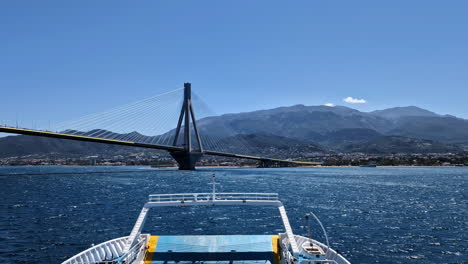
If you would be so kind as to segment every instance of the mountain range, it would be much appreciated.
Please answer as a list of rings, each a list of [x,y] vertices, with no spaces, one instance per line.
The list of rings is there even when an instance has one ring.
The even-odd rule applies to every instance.
[[[203,118],[197,121],[199,129],[201,135],[217,137],[229,145],[230,140],[239,139],[255,147],[260,153],[269,146],[271,151],[282,151],[286,156],[288,152],[353,152],[376,153],[419,153],[464,152],[468,143],[468,120],[448,115],[442,115],[414,106],[390,108],[371,112],[363,112],[344,106],[315,106],[296,105],[292,106],[257,111],[222,115]],[[12,136],[0,138],[0,157],[5,157],[44,153],[80,153],[99,154],[102,152],[129,151],[131,149],[113,146],[105,146],[97,143],[77,142],[45,138],[39,139],[26,136]],[[234,152],[240,151],[234,146],[229,151]]]
[[[468,120],[446,115],[444,116],[413,106],[392,108],[370,112],[363,112],[350,108],[342,106],[331,107],[327,106],[313,106],[295,105],[288,107],[280,107],[274,109],[235,114],[227,114],[203,119],[198,122],[202,133],[209,134],[223,134],[222,127],[227,127],[239,134],[253,134],[264,133],[310,141],[317,143],[328,143],[335,144],[336,137],[346,140],[361,136],[366,137],[370,134],[398,136],[437,141],[450,144],[468,144]]]

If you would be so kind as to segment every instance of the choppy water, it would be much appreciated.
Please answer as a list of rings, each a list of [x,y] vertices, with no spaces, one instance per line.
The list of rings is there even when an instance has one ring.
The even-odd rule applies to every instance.
[[[354,263],[457,263],[468,262],[468,200],[467,196],[468,168],[307,168],[261,169],[208,169],[195,172],[185,172],[133,167],[0,167],[1,204],[0,209],[0,263],[58,263],[96,243],[122,236],[128,235],[143,204],[150,193],[208,192],[211,172],[216,172],[221,183],[220,192],[278,192],[287,209],[294,233],[305,234],[304,214],[310,211],[315,212],[327,228],[332,246]],[[193,234],[272,234],[283,230],[277,209],[203,207],[199,208],[171,208],[151,212],[144,231],[162,235]],[[315,238],[324,241],[317,225],[313,225]],[[3,176],[12,173],[20,174],[15,176]]]

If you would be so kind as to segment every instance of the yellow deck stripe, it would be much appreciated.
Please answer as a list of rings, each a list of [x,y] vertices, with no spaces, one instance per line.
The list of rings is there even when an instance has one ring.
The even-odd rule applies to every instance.
[[[279,236],[277,235],[272,235],[272,244],[274,263],[272,264],[279,264],[280,262],[280,256],[279,251],[280,253]]]
[[[148,244],[148,249],[147,249],[144,261],[145,264],[151,264],[152,262],[153,255],[156,251],[157,244],[158,242],[159,236],[151,236],[149,241]]]

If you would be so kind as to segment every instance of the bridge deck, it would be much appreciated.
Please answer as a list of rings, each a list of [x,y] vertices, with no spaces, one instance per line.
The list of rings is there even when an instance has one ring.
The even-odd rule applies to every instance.
[[[145,264],[180,263],[215,263],[226,264],[234,262],[237,264],[243,263],[250,264],[256,263],[279,264],[278,235],[205,235],[203,236],[152,236],[150,239],[148,252],[145,258]]]
[[[111,139],[94,137],[56,132],[45,131],[30,129],[19,128],[0,126],[0,132],[7,133],[36,136],[55,138],[91,142],[109,144],[144,148],[157,149],[171,151],[184,151],[184,148],[175,146],[161,145],[121,140],[117,140]],[[208,155],[220,156],[227,157],[262,161],[266,161],[287,163],[299,165],[318,165],[321,163],[313,162],[303,162],[299,161],[285,160],[261,157],[220,152],[216,151],[205,150],[200,153]]]

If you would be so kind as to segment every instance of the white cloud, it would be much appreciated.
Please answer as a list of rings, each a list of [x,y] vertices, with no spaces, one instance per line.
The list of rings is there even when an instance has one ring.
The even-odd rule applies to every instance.
[[[347,97],[343,99],[344,102],[354,104],[362,103],[366,103],[367,101],[364,99],[359,99],[351,97]]]
[[[323,105],[325,106],[332,107],[336,106],[335,105],[331,103],[327,103],[325,104]]]

